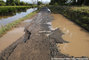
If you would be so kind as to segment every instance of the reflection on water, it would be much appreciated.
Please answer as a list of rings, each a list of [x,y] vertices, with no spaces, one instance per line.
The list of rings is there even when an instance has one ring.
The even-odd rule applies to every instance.
[[[66,19],[66,18],[59,14],[53,14],[54,18],[55,18],[53,22],[52,23],[52,24],[54,28],[58,27],[59,28],[63,31],[64,35],[62,36],[64,40],[68,41],[69,43],[59,44],[57,45],[61,47],[58,48],[60,49],[62,53],[67,54],[71,56],[79,57],[84,56],[85,56],[89,57],[89,33],[84,31],[78,26],[72,22]]]
[[[0,21],[0,26],[3,25],[3,26],[7,25],[7,24],[19,19],[23,17],[36,10],[38,8],[31,8],[26,11],[27,12],[16,13],[16,15],[9,17],[5,18],[1,18]]]
[[[7,18],[12,16],[0,16],[0,20],[3,18]]]

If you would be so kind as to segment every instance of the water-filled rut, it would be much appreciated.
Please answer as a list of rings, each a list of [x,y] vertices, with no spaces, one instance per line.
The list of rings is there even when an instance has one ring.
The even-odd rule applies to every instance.
[[[56,45],[59,47],[59,51],[60,49],[62,53],[67,54],[71,56],[79,57],[84,56],[85,56],[89,57],[89,33],[84,31],[83,29],[72,22],[67,19],[63,16],[59,14],[53,14],[51,15],[55,18],[54,19],[52,23],[52,25],[54,28],[58,28],[57,27],[61,29],[59,30],[63,30],[61,31],[65,34],[62,36],[64,40],[68,41],[69,43],[60,44]]]

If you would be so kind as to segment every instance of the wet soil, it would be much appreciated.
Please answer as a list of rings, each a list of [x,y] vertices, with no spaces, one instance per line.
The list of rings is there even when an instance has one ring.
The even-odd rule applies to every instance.
[[[50,23],[51,23],[53,19],[51,15],[50,14],[50,13],[47,8],[42,8],[42,10],[33,18],[31,22],[26,24],[25,28],[24,32],[25,30],[25,34],[17,41],[13,44],[0,54],[0,59],[3,60],[51,60],[51,58],[57,58],[70,57],[68,56],[63,54],[59,52],[56,44],[59,43],[61,44],[65,42],[67,42],[62,39],[62,35],[63,33],[59,30],[61,29],[53,29]],[[27,22],[29,21],[24,21]]]
[[[73,26],[71,25],[75,25],[76,24],[67,23],[68,21],[65,22],[65,20],[66,18],[63,17],[63,16],[55,14],[56,15],[52,14],[54,15],[52,16],[51,15],[47,8],[45,7],[43,8],[42,8],[40,12],[31,20],[33,21],[28,21],[31,19],[27,19],[29,20],[23,22],[20,27],[25,27],[24,31],[25,33],[24,35],[11,45],[0,54],[0,60],[52,60],[52,58],[66,58],[71,57],[67,55],[62,52],[60,52],[60,50],[61,47],[62,50],[62,46],[60,46],[60,47],[59,49],[58,47],[60,44],[63,45],[64,44],[62,43],[67,44],[71,42],[69,40],[65,40],[69,38],[64,39],[63,35],[64,33],[68,35],[69,36],[73,36],[69,33],[70,31],[65,29],[68,27],[65,25],[66,24],[72,24],[69,26],[72,26],[71,28],[75,26]],[[64,23],[56,19],[60,19],[60,20],[64,21],[65,23],[63,26],[66,26],[66,28],[62,30],[61,28],[62,28],[61,26],[59,30],[60,23],[61,24],[62,24]],[[75,28],[72,31],[73,31],[72,34],[76,34],[73,32],[76,32],[77,29],[79,29],[77,26],[75,31]],[[54,16],[54,20],[53,17],[53,16]]]
[[[36,16],[35,15],[24,21],[23,21],[19,24],[16,27],[9,31],[4,35],[0,38],[0,53],[1,53],[6,50],[6,51],[10,49],[9,47],[11,47],[12,48],[12,46],[16,46],[18,43],[22,42],[23,40],[21,40],[24,35],[26,33],[24,32],[25,27],[28,24],[32,21],[32,17]],[[21,41],[20,41],[21,40]]]
[[[0,52],[2,52],[4,50],[14,42],[24,35],[24,28],[22,27],[18,27],[20,28],[15,28],[5,34],[4,36],[0,38]]]
[[[52,26],[55,28],[60,28],[60,30],[65,34],[62,36],[64,40],[68,41],[70,43],[58,44],[57,44],[59,48],[59,51],[60,49],[62,53],[67,54],[71,56],[78,57],[85,56],[89,57],[89,32],[87,32],[83,29],[74,23],[70,21],[66,18],[60,14],[53,14],[51,15],[55,18],[54,19],[52,23]]]

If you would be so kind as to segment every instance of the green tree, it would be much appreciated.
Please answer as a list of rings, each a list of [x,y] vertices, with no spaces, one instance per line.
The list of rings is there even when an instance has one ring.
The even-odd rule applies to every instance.
[[[51,3],[49,4],[53,5],[58,4],[59,5],[63,5],[68,1],[66,0],[51,0]]]
[[[89,0],[83,0],[83,3],[81,4],[85,5],[89,5]]]
[[[13,0],[6,0],[6,4],[9,5],[11,5],[13,2]]]
[[[20,5],[25,5],[26,3],[22,1],[21,3],[20,1]]]
[[[2,0],[0,0],[0,6],[2,6],[6,5],[4,1]]]
[[[76,5],[77,4],[76,0],[72,0],[72,5]]]
[[[51,1],[50,5],[54,5],[54,4],[58,3],[57,0],[51,0]]]
[[[81,5],[79,6],[84,5],[89,5],[89,0],[71,0],[71,3],[69,4],[74,5]]]
[[[16,6],[16,5],[13,1],[11,4],[12,6]]]
[[[15,0],[15,4],[18,5],[20,4],[20,0]]]
[[[7,0],[6,3],[8,5],[19,5],[20,4],[20,0]]]
[[[77,5],[83,5],[84,0],[78,0],[77,3]]]
[[[77,1],[76,3],[75,4],[74,1],[76,1],[76,0],[75,0],[74,0],[73,0],[73,3],[74,4],[81,5],[79,6],[84,5],[89,5],[89,0],[78,0]]]
[[[38,1],[38,5],[42,5],[42,2]]]

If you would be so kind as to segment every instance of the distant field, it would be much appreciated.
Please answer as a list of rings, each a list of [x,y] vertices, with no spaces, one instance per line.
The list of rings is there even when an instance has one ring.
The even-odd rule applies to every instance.
[[[69,19],[82,27],[88,31],[89,31],[89,6],[84,6],[80,7],[74,6],[49,6],[49,7],[53,13],[59,13],[63,15]]]

